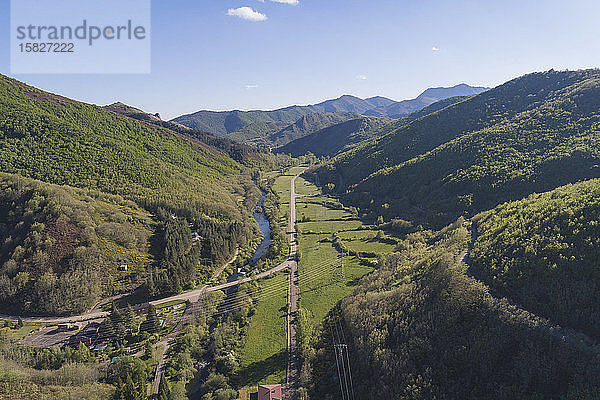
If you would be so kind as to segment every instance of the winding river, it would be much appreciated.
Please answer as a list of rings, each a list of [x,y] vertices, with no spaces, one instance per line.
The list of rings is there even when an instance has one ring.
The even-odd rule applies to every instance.
[[[266,255],[272,242],[271,235],[271,231],[270,224],[264,212],[263,207],[264,202],[266,197],[266,193],[261,190],[261,198],[254,210],[253,216],[259,226],[260,230],[265,238],[258,247],[255,253],[249,262],[250,266],[255,266],[264,255]]]

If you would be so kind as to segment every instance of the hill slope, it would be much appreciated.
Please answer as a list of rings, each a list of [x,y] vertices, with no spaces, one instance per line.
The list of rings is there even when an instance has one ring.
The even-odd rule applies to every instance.
[[[288,154],[297,157],[310,152],[319,157],[324,156],[333,156],[363,141],[376,137],[376,131],[380,128],[389,124],[389,119],[385,118],[367,117],[362,117],[324,128],[307,136],[302,137],[276,149],[274,152]]]
[[[400,216],[442,226],[464,213],[471,214],[491,208],[504,201],[517,199],[536,191],[545,191],[567,183],[599,176],[600,139],[598,135],[600,72],[595,70],[572,72],[552,72],[528,75],[415,121],[379,139],[341,156],[326,168],[321,168],[322,182],[337,182],[339,172],[346,184],[354,185],[346,196],[346,200],[387,218]]]
[[[594,180],[562,187],[546,193],[533,195],[525,199],[502,205],[477,217],[477,238],[470,256],[471,272],[486,283],[501,296],[505,296],[529,310],[558,324],[584,332],[596,340],[600,339],[600,271],[598,267],[600,256],[600,229],[597,224],[600,217],[600,181]]]
[[[254,123],[237,132],[232,133],[226,136],[226,137],[242,143],[249,143],[257,145],[265,145],[271,147],[276,147],[284,145],[296,139],[307,135],[311,133],[332,125],[356,118],[357,114],[346,112],[336,112],[332,113],[319,113],[307,114],[291,124],[279,122],[263,123],[265,122]]]
[[[326,156],[331,157],[355,147],[362,143],[385,135],[424,116],[465,100],[467,95],[441,100],[404,117],[394,120],[382,117],[366,117],[354,118],[350,121],[329,126],[290,142],[274,150],[278,153],[290,154],[294,156],[299,156],[310,152],[318,156]]]
[[[153,213],[157,223],[154,274],[161,285],[154,285],[159,293],[175,292],[193,284],[197,277],[198,261],[203,259],[207,269],[229,258],[237,244],[244,243],[255,227],[249,213],[259,194],[249,178],[249,169],[231,158],[224,152],[199,140],[163,127],[119,115],[105,109],[41,91],[0,75],[0,170],[52,183],[96,190],[119,195],[134,201],[146,210]],[[191,253],[191,233],[195,229],[204,239]],[[180,258],[172,258],[173,248],[177,248]],[[14,279],[18,271],[12,271],[10,278]],[[172,221],[171,215],[177,216],[177,223]]]
[[[210,133],[192,129],[175,122],[163,121],[158,114],[150,114],[134,107],[118,102],[104,107],[105,109],[124,116],[150,124],[162,127],[198,140],[223,152],[235,160],[247,166],[256,166],[263,165],[269,161],[267,156],[258,152],[252,148],[228,139],[229,138],[220,138]]]
[[[149,251],[149,237],[157,228],[149,213],[132,202],[117,196],[79,189],[48,184],[14,175],[0,173],[0,262],[0,302],[3,312],[24,313],[63,314],[83,312],[104,293],[125,288],[132,284],[139,284],[152,260]],[[128,265],[128,272],[117,272],[117,267],[123,264]]]
[[[464,266],[459,263],[460,255],[468,246],[468,232],[462,220],[439,232],[420,232],[410,235],[400,243],[398,255],[391,257],[387,264],[361,280],[360,286],[346,299],[319,332],[317,348],[305,352],[304,373],[312,373],[308,384],[314,398],[330,399],[339,398],[340,386],[335,368],[334,343],[347,343],[350,357],[352,381],[356,398],[367,399],[385,398],[404,399],[486,399],[501,400],[524,399],[593,399],[598,395],[600,372],[597,362],[600,353],[598,347],[587,343],[579,336],[568,332],[530,313],[491,296],[484,285],[464,274]],[[343,369],[339,374],[348,375]]]

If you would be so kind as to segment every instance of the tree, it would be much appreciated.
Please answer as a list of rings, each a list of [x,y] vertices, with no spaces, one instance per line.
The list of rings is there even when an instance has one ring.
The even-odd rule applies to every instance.
[[[154,350],[152,345],[150,341],[148,339],[145,344],[144,358],[149,359],[153,358],[154,354]]]
[[[156,308],[151,304],[149,304],[148,311],[146,318],[142,325],[142,329],[147,332],[152,334],[158,332],[160,328],[159,320],[156,313]]]
[[[129,303],[124,314],[123,315],[123,321],[127,329],[133,334],[137,333],[138,329],[137,322],[136,323],[135,313],[131,305]]]
[[[123,314],[119,311],[114,302],[113,301],[111,308],[109,319],[111,320],[113,327],[113,335],[116,340],[122,340],[125,338],[127,329],[125,324],[125,320]]]
[[[99,331],[102,336],[108,338],[113,339],[115,336],[115,331],[114,326],[110,318],[106,318],[101,324],[99,328]]]
[[[158,400],[170,400],[171,396],[170,395],[170,389],[169,384],[165,376],[163,376],[161,380],[160,379],[158,394]]]
[[[151,270],[146,282],[146,289],[149,297],[155,297],[157,294],[157,292],[154,280],[154,270]]]

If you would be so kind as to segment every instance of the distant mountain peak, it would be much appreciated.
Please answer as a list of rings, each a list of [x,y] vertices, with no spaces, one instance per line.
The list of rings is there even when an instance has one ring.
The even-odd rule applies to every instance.
[[[427,89],[418,98],[410,100],[397,101],[381,96],[375,96],[364,99],[350,94],[345,94],[337,98],[324,101],[318,104],[303,106],[291,106],[274,110],[265,111],[261,110],[243,111],[237,110],[226,112],[200,111],[178,117],[173,120],[190,128],[202,130],[221,136],[232,134],[237,137],[249,126],[259,136],[265,136],[264,128],[272,130],[274,125],[287,125],[292,124],[308,114],[329,113],[338,113],[343,112],[366,116],[399,118],[420,110],[434,102],[452,97],[477,95],[488,88],[474,87],[462,83],[453,87],[447,88],[442,87]],[[244,141],[254,142],[253,138],[249,138],[247,133],[243,133]]]
[[[426,99],[432,103],[443,99],[457,96],[474,95],[478,94],[489,89],[488,87],[478,87],[469,85],[465,83],[461,83],[454,86],[448,87],[440,87],[428,88],[417,97],[417,99]]]

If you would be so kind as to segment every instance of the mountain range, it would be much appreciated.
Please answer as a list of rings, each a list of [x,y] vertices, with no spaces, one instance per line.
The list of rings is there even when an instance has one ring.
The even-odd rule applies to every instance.
[[[276,147],[292,140],[273,140],[273,137],[285,136],[286,131],[293,130],[304,135],[326,127],[323,122],[317,124],[317,130],[312,126],[300,130],[288,127],[293,124],[297,126],[303,125],[302,118],[315,113],[313,120],[321,118],[331,120],[331,113],[335,114],[337,122],[343,122],[361,115],[377,117],[398,118],[410,114],[438,101],[451,97],[475,95],[489,89],[484,87],[474,87],[463,83],[455,86],[446,88],[442,87],[427,89],[415,99],[400,101],[396,101],[380,96],[363,99],[349,95],[345,95],[338,98],[312,105],[302,106],[297,105],[269,111],[260,110],[244,111],[237,110],[231,111],[210,111],[204,110],[174,118],[172,121],[196,130],[212,133],[218,136],[224,136],[228,135],[237,140],[249,143],[272,145]],[[294,138],[301,137],[297,134]]]

